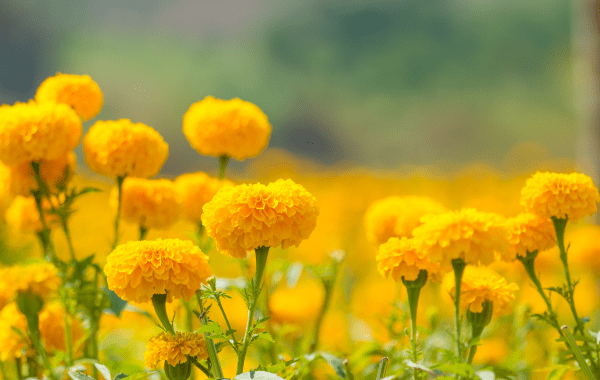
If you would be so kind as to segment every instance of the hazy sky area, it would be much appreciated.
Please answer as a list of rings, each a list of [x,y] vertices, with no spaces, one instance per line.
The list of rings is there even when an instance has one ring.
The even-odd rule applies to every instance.
[[[575,156],[575,115],[573,101],[570,6],[568,0],[492,0],[480,1],[452,0],[328,1],[302,0],[287,2],[273,0],[129,1],[65,1],[3,0],[0,10],[0,104],[29,100],[43,79],[58,72],[90,75],[100,85],[106,100],[98,120],[126,118],[149,125],[160,131],[172,150],[162,173],[168,176],[194,170],[214,170],[217,159],[200,157],[189,145],[181,131],[182,116],[191,104],[209,95],[227,99],[238,97],[257,104],[268,116],[274,128],[270,145],[325,164],[363,165],[374,169],[392,169],[407,164],[432,164],[450,168],[480,161],[503,170],[521,163],[516,151],[569,159]]]

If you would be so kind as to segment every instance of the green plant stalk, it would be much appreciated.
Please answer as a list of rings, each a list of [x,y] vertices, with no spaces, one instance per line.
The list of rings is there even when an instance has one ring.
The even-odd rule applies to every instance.
[[[406,289],[411,319],[411,345],[412,357],[414,364],[418,363],[417,340],[417,316],[418,302],[421,290],[426,283],[427,282],[428,274],[426,270],[420,270],[417,278],[412,281],[406,280],[402,276],[402,281]],[[413,370],[413,375],[415,380],[419,378],[417,371],[414,367]]]
[[[59,215],[61,222],[62,228],[66,238],[68,245],[69,251],[71,256],[71,260],[74,261],[76,260],[75,250],[73,245],[71,236],[70,231],[68,227],[68,221],[66,216],[62,214]]]
[[[154,294],[152,297],[152,303],[155,311],[159,320],[163,326],[167,331],[173,335],[176,335],[175,331],[168,316],[166,309],[166,300],[167,296],[165,292],[165,294]]]
[[[462,351],[461,334],[460,304],[461,286],[462,278],[466,264],[463,259],[453,259],[452,264],[455,276],[455,298],[454,302],[455,310],[455,324],[456,332],[457,354],[457,358],[462,361],[463,359]]]
[[[219,157],[219,175],[218,177],[220,180],[224,178],[227,165],[230,158],[229,156],[225,155]]]
[[[192,364],[194,365],[203,372],[206,376],[206,377],[210,379],[211,378],[211,374],[208,369],[199,363],[196,358],[189,358],[192,360]],[[193,378],[192,376],[191,378]]]
[[[56,258],[55,255],[55,250],[50,238],[50,231],[47,224],[43,210],[42,203],[43,196],[48,197],[48,189],[40,174],[40,163],[32,160],[31,164],[36,182],[38,186],[38,190],[32,191],[36,205],[36,207],[40,215],[40,219],[42,226],[42,230],[41,235],[44,242],[43,247],[44,245],[46,259],[50,262],[54,262]]]
[[[385,376],[389,360],[387,357],[383,357],[380,362],[376,378],[376,380],[380,380],[384,378],[385,378]]]
[[[66,365],[70,367],[73,363],[72,342],[71,325],[69,322],[68,317],[68,313],[66,312],[64,313],[63,314],[63,322],[65,326],[65,334],[66,346],[65,344],[67,357],[66,360]],[[65,308],[66,310],[66,305]]]
[[[228,331],[233,331],[224,309],[220,300],[221,299],[217,297],[216,301],[219,308],[225,320]],[[237,355],[239,350],[238,344],[239,345],[235,336],[235,333],[232,332],[230,335],[232,339],[233,343],[232,346],[236,352]]]
[[[251,338],[253,322],[256,307],[262,285],[262,280],[264,269],[265,269],[268,255],[269,247],[259,247],[255,249],[256,263],[256,269],[254,281],[254,292],[249,309],[246,329],[241,350],[238,356],[236,375],[242,374],[246,354]]]
[[[141,225],[139,227],[139,240],[142,241],[144,240],[148,232],[148,228],[145,227]]]
[[[118,176],[117,179],[118,200],[117,207],[117,211],[115,220],[114,225],[114,240],[112,250],[114,250],[118,244],[119,234],[119,226],[121,210],[122,196],[122,186],[126,175],[122,176]]]
[[[210,338],[210,334],[206,333],[203,333],[205,340],[207,344],[207,349],[211,364],[212,376],[216,379],[223,379],[223,374],[216,348],[214,341]],[[201,297],[201,291],[197,289],[196,296],[199,304],[200,314],[200,321],[202,325],[208,325],[208,319],[206,316],[205,311]]]
[[[21,364],[21,359],[19,358],[15,358],[15,363],[17,375],[17,379],[20,380],[24,379],[23,378]],[[4,376],[4,372],[3,374],[3,379],[7,379],[8,378]]]
[[[54,380],[59,380],[54,373],[47,354],[43,346],[41,341],[41,337],[39,329],[39,318],[38,314],[27,314],[26,317],[32,343],[35,349],[41,357],[45,368],[49,373],[50,378]]]
[[[186,328],[188,332],[192,332],[194,331],[193,326],[193,313],[191,307],[190,302],[186,301],[182,299],[182,302],[185,308],[186,313],[185,318],[186,316]],[[195,375],[194,371],[192,371],[189,378],[187,379],[194,380],[195,376]]]
[[[346,358],[344,361],[343,361],[345,374],[347,379],[350,380],[354,380],[354,377],[350,367],[349,362]]]
[[[561,326],[561,330],[563,330],[566,341],[571,348],[582,370],[586,376],[590,380],[594,380],[596,379],[592,371],[587,364],[585,359],[582,354],[573,336],[569,330],[568,326]]]
[[[319,342],[319,338],[321,326],[325,315],[330,305],[334,287],[336,282],[339,267],[339,263],[333,263],[333,274],[330,278],[322,279],[323,284],[325,289],[325,297],[323,305],[316,321],[315,328],[313,336],[311,348],[311,352],[315,352],[318,348]]]

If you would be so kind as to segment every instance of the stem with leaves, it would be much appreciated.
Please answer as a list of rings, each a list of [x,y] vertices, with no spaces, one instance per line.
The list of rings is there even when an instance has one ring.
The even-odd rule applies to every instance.
[[[50,238],[50,230],[49,230],[42,204],[44,197],[48,198],[48,189],[40,174],[40,163],[32,160],[31,164],[38,189],[31,192],[34,198],[40,217],[40,221],[42,225],[42,231],[39,233],[43,242],[43,246],[45,250],[44,254],[48,262],[55,262],[56,259],[54,246]]]
[[[466,264],[463,259],[458,258],[452,260],[452,264],[455,276],[455,297],[454,301],[455,311],[456,344],[457,344],[457,358],[462,361],[463,357],[461,337],[461,327],[460,308],[460,304],[461,288],[462,278]]]
[[[209,333],[203,333],[205,340],[207,344],[207,349],[211,365],[212,374],[215,379],[219,379],[223,378],[223,374],[219,359],[217,353],[216,347],[214,343],[213,339],[211,339]],[[208,325],[208,319],[203,305],[203,301],[201,297],[201,291],[197,289],[196,295],[199,305],[200,312],[199,315],[199,319],[202,325],[204,326]]]

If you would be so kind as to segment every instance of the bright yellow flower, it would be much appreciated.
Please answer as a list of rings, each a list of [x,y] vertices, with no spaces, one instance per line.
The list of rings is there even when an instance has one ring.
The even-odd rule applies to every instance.
[[[50,302],[44,306],[43,310],[39,313],[39,327],[41,336],[45,349],[50,353],[57,351],[66,352],[66,332],[64,320],[65,310],[63,306],[58,302]],[[71,347],[83,338],[84,332],[81,322],[76,318],[66,317],[70,324],[71,338]]]
[[[20,358],[25,354],[25,350],[30,349],[31,345],[27,333],[27,322],[25,317],[19,310],[15,302],[12,302],[4,307],[0,312],[0,360],[5,361],[16,358]],[[15,329],[21,332],[23,335],[16,331]]]
[[[515,217],[507,219],[506,224],[509,234],[510,249],[507,251],[507,255],[503,259],[506,261],[516,260],[516,254],[523,257],[527,256],[527,252],[542,251],[548,250],[556,245],[556,235],[553,223],[549,218],[529,213],[522,213]]]
[[[217,191],[223,187],[231,187],[235,185],[232,182],[225,179],[221,180],[209,176],[203,172],[195,172],[181,175],[175,179],[175,186],[180,196],[182,205],[182,212],[185,219],[195,223],[201,223],[202,207],[213,198]]]
[[[202,334],[198,334],[189,332],[177,332],[175,336],[164,332],[150,339],[146,346],[147,350],[144,354],[144,358],[146,366],[154,369],[158,367],[159,363],[165,361],[172,366],[176,366],[178,364],[187,362],[188,357],[197,358],[200,362],[208,357],[207,346]]]
[[[54,160],[41,160],[39,165],[40,175],[51,192],[57,192],[56,186],[60,183],[65,183],[74,175],[76,164],[76,155],[70,151],[67,155]],[[11,194],[16,195],[27,196],[31,195],[31,191],[37,190],[38,186],[34,174],[31,162],[25,162],[16,166],[10,167],[9,178],[9,186]]]
[[[203,208],[202,223],[206,228],[207,234],[215,240],[217,249],[226,254],[239,258],[245,258],[248,252],[262,246],[271,247],[280,246],[284,249],[293,245],[298,246],[302,240],[308,238],[316,226],[316,220],[319,213],[315,198],[301,186],[290,180],[278,180],[268,185],[259,184],[245,185],[221,189]]]
[[[165,179],[158,179],[152,180],[141,178],[126,178],[123,182],[122,190],[121,213],[121,218],[128,222],[138,224],[146,228],[161,229],[168,229],[179,220],[181,208],[178,195],[172,181]],[[115,210],[118,204],[118,193],[115,187],[111,194],[111,198],[110,202]]]
[[[440,263],[434,263],[430,261],[428,255],[422,250],[417,249],[414,240],[405,237],[397,238],[393,237],[383,244],[379,246],[376,259],[378,263],[378,270],[381,275],[386,278],[390,276],[397,282],[401,281],[403,277],[407,281],[415,281],[422,269],[428,271],[428,279],[434,279],[439,278],[441,271]]]
[[[413,229],[421,224],[420,218],[427,214],[440,214],[448,211],[446,207],[427,197],[415,196],[393,196],[373,202],[366,211],[364,218],[364,222],[367,238],[371,243],[382,244],[387,242],[390,237],[411,237]]]
[[[505,278],[486,268],[467,267],[462,277],[461,290],[461,306],[466,309],[467,308],[474,313],[479,313],[483,311],[483,304],[485,300],[493,301],[493,308],[494,314],[498,314],[502,312],[510,312],[510,302],[514,300],[515,296],[514,292],[520,288],[516,283],[508,283]],[[454,297],[455,290],[453,285],[449,290],[450,297]],[[448,274],[452,282],[454,285],[454,279],[453,274]]]
[[[503,224],[503,218],[496,214],[483,212],[472,209],[461,209],[463,210],[436,215],[427,215],[422,218],[423,224],[413,230],[414,239],[418,242],[420,250],[424,250],[432,262],[440,262],[444,268],[449,268],[453,259],[462,259],[468,264],[487,265],[493,262],[495,258],[495,252],[502,253],[508,249],[507,231]]]
[[[41,232],[43,228],[38,210],[33,196],[26,197],[20,196],[16,196],[11,203],[5,213],[5,218],[8,225],[18,231],[26,233],[34,233]],[[52,228],[59,224],[59,220],[57,215],[47,213],[50,209],[50,203],[45,200],[42,204],[44,211],[44,215],[48,228]]]
[[[208,265],[208,258],[198,247],[193,245],[191,241],[184,241],[177,239],[159,239],[154,241],[134,241],[119,245],[107,258],[107,262],[104,268],[109,288],[117,293],[122,299],[138,303],[149,302],[154,294],[167,294],[167,301],[171,302],[175,298],[183,298],[189,300],[212,273]]]
[[[87,75],[59,74],[49,77],[42,82],[38,88],[35,97],[36,102],[48,102],[63,103],[73,108],[78,115],[84,120],[88,120],[98,114],[103,104],[103,95],[97,83]]]
[[[200,101],[192,104],[183,117],[183,132],[193,148],[203,155],[215,156],[219,157],[225,155],[241,161],[247,158],[257,156],[268,144],[272,128],[268,121],[267,117],[255,104],[236,98],[227,101],[209,96]]]
[[[77,146],[81,138],[82,130],[81,120],[71,108],[64,104],[47,103],[39,104],[31,101],[27,103],[16,103],[12,106],[4,105],[0,106],[0,161],[9,166],[16,165],[29,161],[52,160],[63,157]]]
[[[83,148],[86,162],[92,171],[113,178],[120,176],[126,176],[147,178],[157,175],[168,156],[168,146],[159,133],[147,125],[140,123],[133,123],[127,119],[121,119],[116,121],[98,121],[93,125],[85,136],[83,142]]]
[[[597,188],[593,183],[590,177],[580,173],[572,173],[568,174],[544,172],[538,172],[527,180],[525,185],[521,192],[521,204],[526,207],[528,211],[546,217],[555,217],[561,219],[567,218],[571,221],[575,222],[586,216],[594,214],[597,210],[597,204],[600,200],[600,195]]]
[[[29,291],[38,295],[43,299],[47,299],[51,297],[57,292],[61,282],[58,271],[54,265],[46,262],[36,262],[23,265],[17,265],[10,267],[6,276],[9,281],[14,292],[21,291]]]

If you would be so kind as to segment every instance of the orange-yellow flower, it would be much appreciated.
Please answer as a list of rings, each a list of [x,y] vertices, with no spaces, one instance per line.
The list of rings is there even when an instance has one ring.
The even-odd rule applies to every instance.
[[[319,213],[315,198],[303,187],[290,180],[278,180],[268,185],[258,184],[249,185],[245,184],[229,188],[222,188],[203,208],[202,223],[206,228],[207,234],[215,240],[217,249],[226,254],[239,258],[245,258],[248,252],[262,246],[269,247],[280,246],[284,249],[293,245],[298,246],[302,240],[308,238],[316,226],[316,220]]]
[[[72,151],[66,155],[54,160],[41,160],[39,166],[40,176],[51,192],[57,192],[57,185],[61,183],[65,184],[71,178],[74,173],[76,165],[76,156]],[[25,162],[16,166],[10,167],[9,176],[9,186],[11,194],[16,195],[27,196],[31,195],[31,191],[38,190],[38,185],[34,176],[34,172],[30,162]]]
[[[415,281],[421,270],[427,271],[429,280],[439,278],[441,271],[440,263],[432,263],[424,251],[417,249],[414,240],[405,237],[397,238],[393,237],[379,247],[376,258],[378,265],[378,270],[381,275],[386,278],[391,277],[397,282],[401,281],[403,277],[405,281]]]
[[[165,361],[172,366],[176,366],[178,364],[187,362],[188,357],[195,358],[200,361],[208,358],[207,346],[202,334],[198,334],[189,332],[177,332],[175,336],[164,332],[152,338],[146,345],[147,350],[144,354],[144,358],[146,366],[154,369],[158,367],[159,363]]]
[[[107,279],[108,287],[123,299],[137,303],[149,302],[154,294],[166,294],[168,303],[175,298],[183,298],[189,300],[212,273],[208,265],[208,257],[196,246],[190,241],[184,241],[177,239],[159,239],[154,241],[134,241],[119,245],[107,258],[107,262],[104,268]]]
[[[124,176],[148,178],[158,174],[168,155],[168,146],[159,133],[147,125],[140,123],[133,123],[127,119],[121,119],[116,121],[98,121],[93,125],[85,136],[83,142],[83,148],[86,162],[92,171],[113,178]]]
[[[5,213],[5,219],[8,225],[18,231],[26,233],[34,233],[41,232],[43,228],[39,213],[33,196],[26,197],[20,196],[16,196],[11,203]],[[47,200],[43,200],[42,206],[46,223],[49,229],[55,227],[59,221],[57,215],[47,213],[50,209],[50,204]]]
[[[475,268],[467,267],[462,278],[461,289],[461,306],[468,309],[474,313],[481,313],[483,310],[483,304],[486,299],[493,303],[494,314],[510,311],[510,302],[515,299],[514,292],[520,288],[516,283],[508,283],[506,279],[496,274],[490,270],[481,270],[481,268]],[[454,297],[455,290],[453,285],[449,291],[451,297]]]
[[[27,336],[27,322],[25,317],[19,310],[15,302],[12,302],[4,307],[0,312],[0,360],[5,361],[11,359],[20,358],[24,356],[25,352],[31,345],[29,339]]]
[[[382,244],[387,242],[390,237],[411,237],[413,229],[421,224],[420,218],[427,214],[439,214],[448,211],[446,207],[427,197],[415,196],[393,196],[373,202],[366,211],[364,218],[364,222],[367,238],[371,243]]]
[[[527,252],[542,251],[548,250],[556,245],[556,235],[553,223],[548,217],[542,217],[538,215],[529,213],[522,213],[515,217],[507,219],[506,224],[509,234],[510,249],[507,251],[507,255],[503,259],[507,261],[515,260],[517,255],[524,257],[527,256]]]
[[[227,100],[218,99],[208,96],[201,101],[192,104],[183,117],[183,132],[193,148],[203,155],[216,156],[229,156],[241,161],[247,158],[257,156],[268,144],[272,128],[268,121],[267,117],[256,105],[238,98]]]
[[[503,218],[497,214],[482,212],[472,209],[461,209],[463,210],[436,215],[427,215],[422,218],[423,224],[413,230],[414,239],[418,242],[420,250],[424,250],[432,262],[440,262],[444,268],[450,268],[453,259],[462,259],[468,264],[487,265],[493,262],[495,258],[495,252],[502,253],[508,249],[507,231],[505,227]]]
[[[55,351],[66,352],[65,310],[63,306],[60,302],[50,302],[44,306],[39,315],[39,324],[40,334],[45,348],[50,354]],[[70,325],[71,341],[72,346],[83,338],[84,332],[81,322],[76,318],[72,318],[68,316],[67,319]]]
[[[521,203],[530,212],[547,217],[555,217],[561,219],[567,218],[571,221],[575,222],[584,217],[597,212],[597,204],[600,200],[600,195],[597,188],[593,183],[590,177],[580,173],[572,173],[568,174],[544,172],[538,172],[527,180],[525,185],[521,192]]]
[[[179,194],[181,200],[183,217],[188,220],[195,223],[200,223],[204,205],[212,199],[219,189],[223,187],[231,187],[235,185],[232,182],[225,179],[221,180],[209,176],[205,173],[201,172],[182,174],[175,179],[175,187]]]
[[[73,110],[65,104],[45,103],[38,103],[31,101],[27,103],[16,103],[12,106],[6,105],[0,106],[0,161],[9,166],[17,165],[23,162],[60,159],[77,146],[81,138],[82,130],[81,120]]]
[[[21,291],[25,292],[28,291],[38,295],[43,299],[47,299],[53,296],[57,292],[61,282],[58,271],[54,265],[44,262],[37,262],[23,265],[17,265],[10,267],[6,276],[9,281],[14,292]]]
[[[162,229],[168,229],[178,221],[180,216],[180,204],[178,195],[172,181],[165,179],[158,179],[152,180],[141,178],[126,178],[123,182],[122,189],[121,212],[121,218],[128,222],[138,224],[145,228]],[[118,203],[118,193],[115,187],[111,195],[111,204],[116,210]]]
[[[73,108],[78,115],[84,120],[88,120],[98,114],[103,104],[103,95],[99,87],[96,82],[92,80],[90,76],[86,75],[63,74],[59,73],[56,76],[49,77],[42,82],[38,88],[35,97],[36,102],[48,102],[63,103]]]

